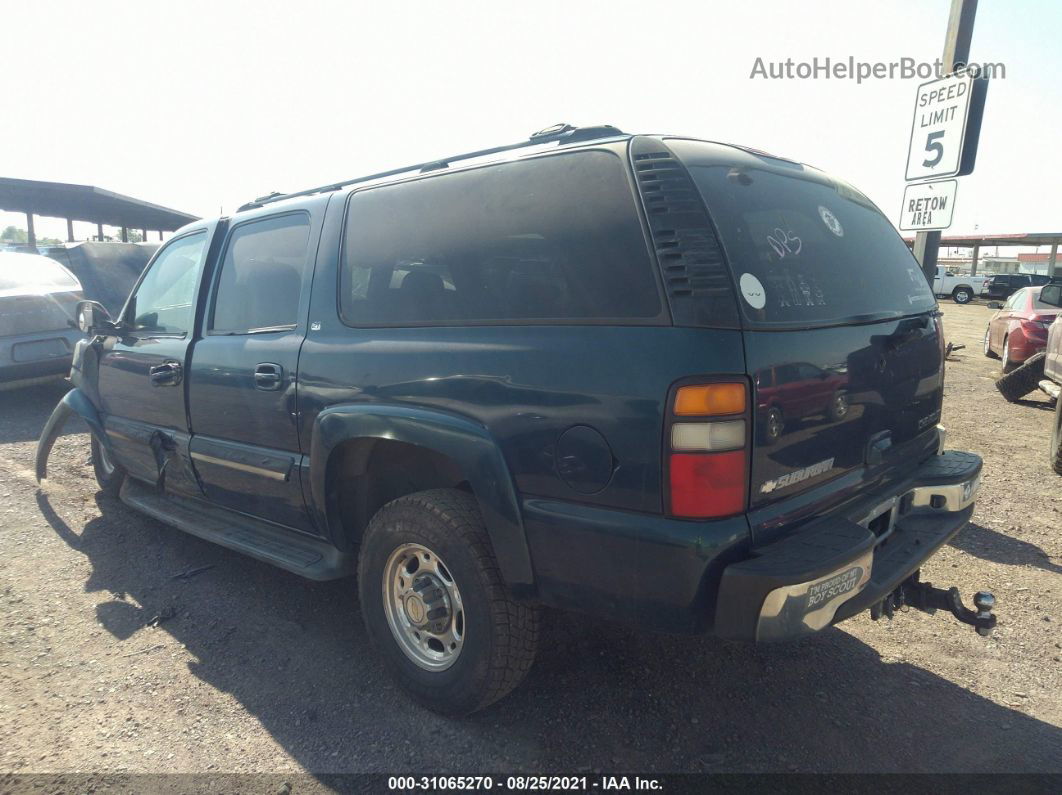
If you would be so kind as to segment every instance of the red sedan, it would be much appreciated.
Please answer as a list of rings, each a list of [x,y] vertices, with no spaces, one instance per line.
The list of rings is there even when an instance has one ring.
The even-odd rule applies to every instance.
[[[990,320],[984,339],[984,351],[986,356],[1003,359],[1003,372],[1009,372],[1033,355],[1045,349],[1048,329],[1059,313],[1059,308],[1039,301],[1041,286],[1023,288],[1016,292],[1004,303],[992,302],[987,305],[997,310]]]

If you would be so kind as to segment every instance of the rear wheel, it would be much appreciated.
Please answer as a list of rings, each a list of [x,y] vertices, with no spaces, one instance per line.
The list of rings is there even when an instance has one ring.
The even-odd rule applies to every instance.
[[[955,303],[960,304],[967,304],[973,299],[973,293],[971,289],[967,287],[958,287],[952,292],[952,297]]]
[[[105,447],[98,441],[96,435],[91,434],[91,459],[95,477],[101,491],[112,496],[118,496],[126,477],[126,472],[121,466],[112,460]]]
[[[1051,466],[1056,473],[1062,475],[1062,396],[1056,400],[1056,404],[1054,422],[1054,431],[1052,436],[1050,456]]]
[[[392,674],[404,690],[429,709],[448,715],[466,715],[503,697],[521,682],[533,662],[538,638],[538,613],[534,607],[511,600],[503,583],[478,506],[471,495],[457,490],[442,489],[421,492],[397,499],[383,507],[371,521],[363,537],[358,570],[358,584],[363,616],[371,638],[385,657]]]

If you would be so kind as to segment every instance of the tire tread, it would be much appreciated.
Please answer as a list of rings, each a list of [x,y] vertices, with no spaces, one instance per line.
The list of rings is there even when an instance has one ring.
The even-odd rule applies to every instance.
[[[1010,402],[1015,402],[1036,389],[1044,374],[1044,367],[1045,353],[1038,353],[1031,357],[1022,364],[996,380],[995,384],[1000,393]]]

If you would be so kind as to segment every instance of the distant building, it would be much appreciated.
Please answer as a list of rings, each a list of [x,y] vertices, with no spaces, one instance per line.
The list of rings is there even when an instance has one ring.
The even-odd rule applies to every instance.
[[[1050,253],[1021,253],[1017,255],[1020,263],[1020,272],[1047,275],[1050,256]]]

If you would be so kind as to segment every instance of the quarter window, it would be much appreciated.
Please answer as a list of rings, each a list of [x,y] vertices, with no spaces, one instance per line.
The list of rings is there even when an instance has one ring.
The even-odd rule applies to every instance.
[[[130,318],[135,331],[146,334],[175,335],[188,334],[194,322],[194,307],[196,288],[202,267],[207,236],[204,231],[173,240],[158,255],[136,290],[125,315]]]
[[[229,238],[218,282],[211,328],[214,334],[235,334],[268,329],[290,328],[296,326],[309,234],[309,217],[304,213],[295,213],[242,224],[234,229]]]
[[[611,153],[597,151],[557,155],[498,165],[371,189],[354,194],[349,204],[341,281],[341,310],[344,321],[352,325],[422,325],[473,322],[598,321],[653,322],[662,312],[658,288],[622,160]]]

